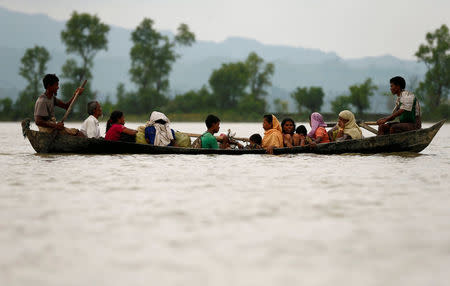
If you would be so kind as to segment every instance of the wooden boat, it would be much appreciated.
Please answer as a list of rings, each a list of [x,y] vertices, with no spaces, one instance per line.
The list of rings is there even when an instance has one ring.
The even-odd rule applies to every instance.
[[[55,133],[47,133],[35,131],[30,129],[30,120],[28,119],[22,121],[22,130],[24,135],[30,142],[32,146],[37,153],[65,153],[88,154],[194,154],[211,154],[230,155],[253,154],[265,154],[265,150],[253,150],[238,149],[224,150],[185,148],[171,147],[162,147],[150,145],[113,141],[107,141],[103,139],[84,138]],[[278,148],[274,149],[274,154],[288,154],[305,153],[328,154],[359,153],[369,154],[382,153],[405,152],[413,152],[417,153],[425,149],[430,143],[445,121],[443,120],[428,128],[390,135],[375,136],[357,140],[351,140],[320,144],[313,148],[308,146],[288,148]]]

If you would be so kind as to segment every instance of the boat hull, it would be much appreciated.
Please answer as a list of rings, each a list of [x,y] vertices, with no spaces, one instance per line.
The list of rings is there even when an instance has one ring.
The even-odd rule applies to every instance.
[[[266,154],[265,150],[227,150],[163,147],[125,142],[109,141],[102,139],[84,138],[55,133],[45,133],[32,130],[29,127],[30,121],[25,119],[22,123],[23,134],[27,137],[33,148],[38,153],[65,153],[88,154],[193,154],[191,155],[204,154],[235,155],[250,154]],[[412,152],[416,153],[420,152],[428,146],[446,120],[442,120],[431,127],[397,134],[369,137],[364,139],[320,144],[313,148],[308,146],[288,148],[278,148],[274,149],[274,154],[290,154],[305,153],[328,154],[359,153],[368,154],[402,152]]]

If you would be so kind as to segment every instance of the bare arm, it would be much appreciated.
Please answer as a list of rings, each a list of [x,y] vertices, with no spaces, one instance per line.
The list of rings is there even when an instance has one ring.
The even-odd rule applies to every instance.
[[[273,146],[270,146],[266,147],[266,152],[269,154],[273,154],[273,149],[276,147],[272,145]]]
[[[124,127],[125,128],[121,131],[124,133],[130,135],[136,135],[138,131],[136,130],[131,129]]]
[[[293,137],[289,134],[283,134],[283,142],[284,146],[285,146],[289,148],[293,147]]]
[[[393,112],[390,116],[377,120],[377,124],[380,125],[384,124],[385,123],[394,119],[402,114],[405,110],[403,109],[398,109],[397,111]]]
[[[60,130],[64,129],[64,123],[60,122],[58,123],[51,121],[45,120],[40,116],[36,116],[35,118],[35,122],[38,126],[50,128]]]
[[[64,103],[62,100],[56,99],[56,106],[60,107],[67,110],[74,99],[77,93],[80,95],[83,93],[84,89],[79,87],[75,92],[71,98],[67,103]]]
[[[313,139],[313,143],[314,142],[317,144],[321,142],[322,141],[322,137],[320,137],[322,136],[318,137],[315,139]]]

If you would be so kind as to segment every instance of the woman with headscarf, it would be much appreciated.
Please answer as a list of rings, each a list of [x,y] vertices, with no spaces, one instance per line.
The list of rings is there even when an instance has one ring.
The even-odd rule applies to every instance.
[[[153,111],[148,122],[146,123],[145,134],[145,138],[148,144],[159,146],[175,146],[175,132],[169,127],[170,121],[166,116],[166,115],[162,113],[157,111]]]
[[[330,141],[328,134],[325,128],[327,125],[324,121],[322,116],[319,112],[315,112],[310,115],[310,121],[311,131],[309,132],[307,136],[312,139],[313,144],[314,143],[329,143]]]
[[[337,141],[349,140],[354,139],[363,139],[362,133],[359,127],[356,122],[354,115],[351,111],[347,110],[339,112],[338,123],[332,130],[331,129],[334,139]]]
[[[263,122],[263,127],[265,131],[264,136],[262,142],[262,147],[267,150],[269,154],[273,153],[273,148],[283,148],[283,138],[281,125],[277,119],[274,115],[264,115]]]

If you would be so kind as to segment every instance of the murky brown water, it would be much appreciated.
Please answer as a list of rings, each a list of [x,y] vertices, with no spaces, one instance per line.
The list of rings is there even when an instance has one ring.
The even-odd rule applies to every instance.
[[[307,154],[280,156],[258,155],[228,156],[206,155],[83,155],[37,155],[21,135],[19,123],[0,123],[0,161],[2,180],[0,192],[0,285],[414,285],[448,285],[450,262],[450,125],[445,125],[428,148],[419,155],[336,155],[330,156]],[[263,131],[260,123],[224,123],[221,130],[234,129],[240,137]],[[173,123],[175,129],[201,133],[204,127],[202,123]]]

